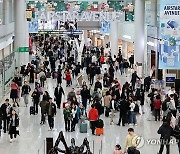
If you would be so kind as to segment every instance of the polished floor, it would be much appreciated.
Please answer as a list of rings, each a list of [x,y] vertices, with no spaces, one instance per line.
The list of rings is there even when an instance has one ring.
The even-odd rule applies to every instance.
[[[86,134],[79,133],[79,126],[76,127],[76,132],[64,132],[64,123],[62,109],[58,110],[57,114],[55,118],[55,125],[56,131],[48,131],[48,124],[41,126],[40,123],[40,114],[31,116],[29,114],[29,108],[24,107],[23,99],[21,97],[20,108],[20,135],[16,141],[12,143],[9,143],[9,135],[2,133],[2,136],[0,138],[0,154],[45,154],[45,141],[46,137],[53,137],[55,141],[60,131],[63,131],[66,141],[70,146],[70,141],[72,137],[75,138],[77,145],[81,145],[85,137],[87,137],[90,143],[91,151],[94,151],[94,154],[112,154],[113,149],[116,144],[120,144],[124,150],[124,144],[125,138],[127,134],[127,130],[129,126],[124,127],[115,125],[110,125],[110,119],[103,116],[101,116],[105,123],[105,134],[102,136],[92,136],[88,126],[88,133]],[[158,134],[157,136],[157,131],[162,122],[157,122],[153,121],[152,117],[149,117],[149,107],[147,103],[145,103],[145,114],[138,117],[138,126],[131,126],[135,128],[135,133],[144,138],[145,142],[144,146],[140,148],[141,154],[157,154],[160,146],[156,144],[156,140],[160,139]],[[46,85],[46,88],[49,92],[53,98],[54,87],[56,83],[53,79],[49,79]],[[121,77],[119,73],[115,73],[122,85],[125,81],[129,81],[131,79],[128,77],[122,76]],[[177,144],[173,144],[171,147],[171,154],[178,154]],[[71,89],[65,87],[65,81],[62,86],[65,88],[66,94]],[[117,123],[119,114],[116,112],[115,121]],[[31,98],[29,98],[29,106],[32,104]],[[147,140],[152,140],[151,144],[148,144]],[[102,153],[101,150],[101,142],[102,144]],[[63,147],[60,144],[59,147]]]

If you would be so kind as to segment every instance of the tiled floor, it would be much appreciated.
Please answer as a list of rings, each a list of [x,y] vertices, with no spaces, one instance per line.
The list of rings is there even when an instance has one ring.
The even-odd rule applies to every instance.
[[[113,149],[116,144],[120,144],[124,148],[124,143],[127,132],[128,126],[123,127],[115,125],[110,125],[110,119],[103,116],[100,118],[104,119],[105,125],[105,134],[102,136],[92,136],[88,126],[88,134],[83,134],[79,133],[79,129],[80,128],[76,127],[76,132],[64,132],[64,122],[63,118],[62,109],[58,110],[57,114],[55,118],[55,125],[56,131],[48,131],[48,125],[40,126],[40,114],[32,116],[29,115],[29,107],[24,107],[23,100],[21,98],[20,107],[20,135],[17,141],[9,144],[9,138],[8,134],[2,133],[0,140],[0,154],[44,154],[44,142],[47,137],[52,137],[56,139],[60,131],[63,131],[67,142],[70,146],[70,141],[73,136],[76,141],[77,145],[80,145],[85,137],[87,137],[90,143],[92,151],[93,143],[94,141],[94,154],[100,154],[101,141],[102,143],[102,154],[112,154]],[[140,148],[141,154],[156,154],[159,149],[159,145],[155,145],[155,139],[159,139],[159,135],[157,135],[157,130],[162,122],[149,121],[147,120],[149,117],[148,111],[150,110],[146,102],[145,109],[146,113],[143,115],[138,117],[138,126],[134,127],[135,131],[139,136],[143,136],[145,142],[144,147]],[[46,85],[49,92],[52,97],[53,95],[53,85],[55,85],[55,80],[54,82],[51,78]],[[117,75],[120,80],[122,85],[126,80],[129,80],[129,77],[121,76],[117,72]],[[171,146],[171,154],[178,154],[177,145],[175,144]],[[148,145],[147,140],[150,139],[154,139],[153,145]],[[71,88],[65,88],[67,93]],[[118,112],[115,118],[118,122]],[[62,84],[65,85],[65,83]]]

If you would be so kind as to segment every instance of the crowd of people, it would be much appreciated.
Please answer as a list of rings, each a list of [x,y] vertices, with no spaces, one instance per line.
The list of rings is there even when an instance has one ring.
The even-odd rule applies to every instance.
[[[5,134],[9,130],[10,138],[10,142],[12,142],[13,134],[15,139],[19,133],[19,107],[20,97],[23,97],[24,106],[28,107],[30,103],[28,98],[31,96],[33,104],[30,108],[30,114],[38,115],[40,106],[41,119],[39,124],[44,125],[46,122],[46,116],[48,117],[49,131],[54,130],[54,118],[59,109],[63,108],[63,112],[66,132],[72,132],[76,131],[76,125],[87,119],[89,120],[92,132],[92,135],[96,135],[95,131],[96,127],[96,121],[105,115],[107,119],[109,116],[109,124],[113,126],[113,124],[132,127],[138,125],[137,116],[145,113],[144,106],[147,96],[149,105],[155,121],[159,120],[163,120],[163,124],[158,131],[158,134],[161,134],[161,141],[168,140],[166,147],[167,147],[167,154],[169,154],[169,145],[170,137],[173,136],[179,139],[179,121],[178,111],[179,103],[179,97],[173,86],[166,96],[161,90],[155,89],[151,84],[151,77],[146,77],[144,80],[138,76],[136,71],[132,72],[130,82],[125,82],[125,84],[121,84],[119,79],[115,76],[115,72],[120,71],[120,74],[127,76],[130,69],[134,69],[134,57],[132,56],[128,59],[124,59],[120,53],[114,56],[110,54],[104,53],[104,47],[99,48],[101,49],[84,47],[82,58],[82,61],[75,63],[74,53],[71,53],[73,46],[67,41],[57,37],[46,36],[45,39],[41,36],[35,39],[38,43],[39,50],[35,53],[35,59],[26,65],[16,69],[14,73],[14,78],[11,84],[11,88],[10,97],[13,103],[10,103],[9,99],[5,100],[0,109],[0,122],[3,121],[3,130]],[[126,152],[129,154],[137,154],[141,152],[132,144],[132,140],[135,135],[133,127],[128,129],[129,134],[126,138],[124,150],[122,150],[120,144],[116,145],[113,154],[122,154]],[[54,89],[54,96],[49,95],[46,85],[50,78],[54,80],[57,86]],[[66,87],[72,87],[72,88],[67,95],[66,101],[62,103],[62,97],[65,96],[65,87],[62,86],[63,81],[66,81]],[[77,83],[77,79],[82,72],[88,78],[81,83],[83,85]],[[162,154],[165,142],[162,143],[158,154]],[[115,122],[115,113],[119,112],[119,120]],[[180,150],[180,144],[178,141],[178,146]],[[165,95],[165,99],[161,97]],[[92,108],[89,110],[89,105]]]

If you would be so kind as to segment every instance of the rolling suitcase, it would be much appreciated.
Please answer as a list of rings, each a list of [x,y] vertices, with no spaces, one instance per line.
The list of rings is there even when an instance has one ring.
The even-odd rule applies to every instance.
[[[104,128],[96,128],[95,133],[96,135],[100,135],[99,136],[104,134]]]
[[[98,119],[96,123],[96,128],[103,128],[104,127],[104,123],[102,119]]]
[[[87,133],[87,123],[82,122],[80,125],[80,133]]]
[[[30,116],[31,114],[35,115],[35,107],[34,106],[30,106]]]

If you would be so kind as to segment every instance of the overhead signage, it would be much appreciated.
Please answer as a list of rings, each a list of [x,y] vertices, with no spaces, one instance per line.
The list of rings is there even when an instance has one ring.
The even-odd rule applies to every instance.
[[[159,40],[160,38],[159,45],[159,49],[158,47],[159,55],[159,68],[162,69],[180,69],[180,4],[179,0],[161,0],[160,3],[160,27]]]
[[[81,12],[77,12],[73,11],[74,12],[64,11],[59,12],[51,11],[47,11],[49,12],[42,11],[44,12],[39,12],[38,19],[41,20],[49,21],[50,20],[59,20],[64,22],[67,21],[112,21],[116,20],[117,21],[121,21],[123,18],[124,17],[122,12],[99,12],[95,11],[91,12],[85,11]]]

